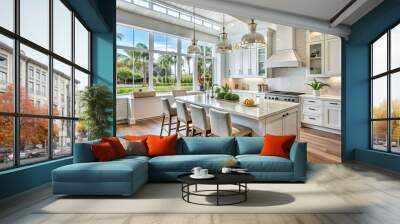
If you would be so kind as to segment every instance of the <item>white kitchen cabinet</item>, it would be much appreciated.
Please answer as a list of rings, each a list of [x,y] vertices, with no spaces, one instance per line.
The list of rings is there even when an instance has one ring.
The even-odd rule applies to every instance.
[[[330,131],[336,133],[340,133],[341,125],[341,104],[340,99],[336,98],[316,97],[302,97],[301,104],[302,102],[302,111],[301,122],[306,125],[310,125],[315,128],[321,129],[326,131]]]
[[[242,51],[243,63],[242,67],[243,65],[242,71],[243,69],[243,74],[244,76],[248,76],[251,75],[251,49],[243,49]]]
[[[307,76],[312,77],[320,77],[341,76],[341,38],[332,35],[324,34],[311,36],[314,32],[307,31],[306,57],[306,66]]]
[[[325,41],[325,67],[324,65],[325,71],[325,75],[332,76],[336,76],[341,74],[341,40],[338,38],[332,38],[334,39],[329,39]]]
[[[262,76],[265,75],[265,71],[266,49],[262,48],[264,50],[256,49],[238,49],[231,52],[225,54],[226,68],[225,66],[226,73],[225,71],[227,77],[232,77],[241,78]]]
[[[233,51],[233,59],[234,63],[233,66],[234,74],[231,75],[236,76],[244,75],[243,74],[243,52],[240,50],[235,50],[237,51]]]
[[[266,124],[266,133],[274,135],[288,135],[293,134],[297,136],[298,136],[298,127],[299,121],[298,110],[291,110],[271,117],[267,119]]]
[[[311,31],[307,31],[307,42],[323,41],[324,39],[324,34],[319,32]]]
[[[257,68],[257,55],[258,49],[250,49],[250,65],[249,74],[252,76],[257,76],[258,73]]]

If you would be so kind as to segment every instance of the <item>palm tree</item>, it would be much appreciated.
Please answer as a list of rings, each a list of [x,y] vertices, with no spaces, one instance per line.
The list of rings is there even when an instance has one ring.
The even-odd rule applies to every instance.
[[[158,59],[158,64],[163,71],[164,81],[165,83],[165,80],[166,76],[170,76],[171,74],[171,65],[175,63],[176,63],[176,57],[168,54],[162,54]]]

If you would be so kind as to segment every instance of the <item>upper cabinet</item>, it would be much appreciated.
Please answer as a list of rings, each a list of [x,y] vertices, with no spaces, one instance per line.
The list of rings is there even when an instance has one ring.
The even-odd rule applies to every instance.
[[[228,53],[224,54],[225,58],[225,69],[226,69],[225,73],[227,77],[241,78],[252,77],[265,76],[266,48],[248,49],[234,48],[234,50]]]
[[[341,76],[341,39],[338,37],[332,35],[320,33],[319,32],[307,31],[307,38],[306,61],[307,75],[311,77],[320,77]]]

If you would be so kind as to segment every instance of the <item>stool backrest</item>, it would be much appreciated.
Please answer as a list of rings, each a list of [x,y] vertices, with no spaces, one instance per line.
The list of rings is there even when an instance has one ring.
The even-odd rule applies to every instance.
[[[218,111],[219,110],[210,109],[209,114],[210,112],[210,116],[211,132],[213,134],[222,137],[231,136],[232,134],[232,128],[231,117],[230,113],[226,112]]]
[[[195,127],[205,131],[210,130],[210,125],[207,119],[207,116],[205,108],[198,106],[191,104],[193,105],[190,105],[191,110],[192,124]]]
[[[169,100],[166,98],[161,98],[163,110],[163,114],[168,116],[172,114],[172,110]]]
[[[174,97],[182,96],[186,96],[187,95],[187,91],[185,90],[172,90],[172,93]]]
[[[191,119],[191,118],[186,105],[184,102],[177,100],[176,102],[177,116],[179,121],[185,122],[189,122]]]

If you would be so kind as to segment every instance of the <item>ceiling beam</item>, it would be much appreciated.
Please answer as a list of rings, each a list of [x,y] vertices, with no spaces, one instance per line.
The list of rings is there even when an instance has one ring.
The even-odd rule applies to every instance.
[[[216,11],[238,17],[253,18],[257,20],[289,26],[297,27],[330,34],[339,36],[346,37],[350,34],[350,27],[345,25],[339,25],[332,27],[329,21],[298,15],[282,11],[266,8],[258,7],[247,4],[244,2],[233,2],[225,0],[170,0],[181,4],[193,6],[213,11]]]
[[[331,27],[335,27],[337,26],[348,18],[355,12],[368,2],[368,0],[352,0],[336,14],[330,19],[330,25]]]

